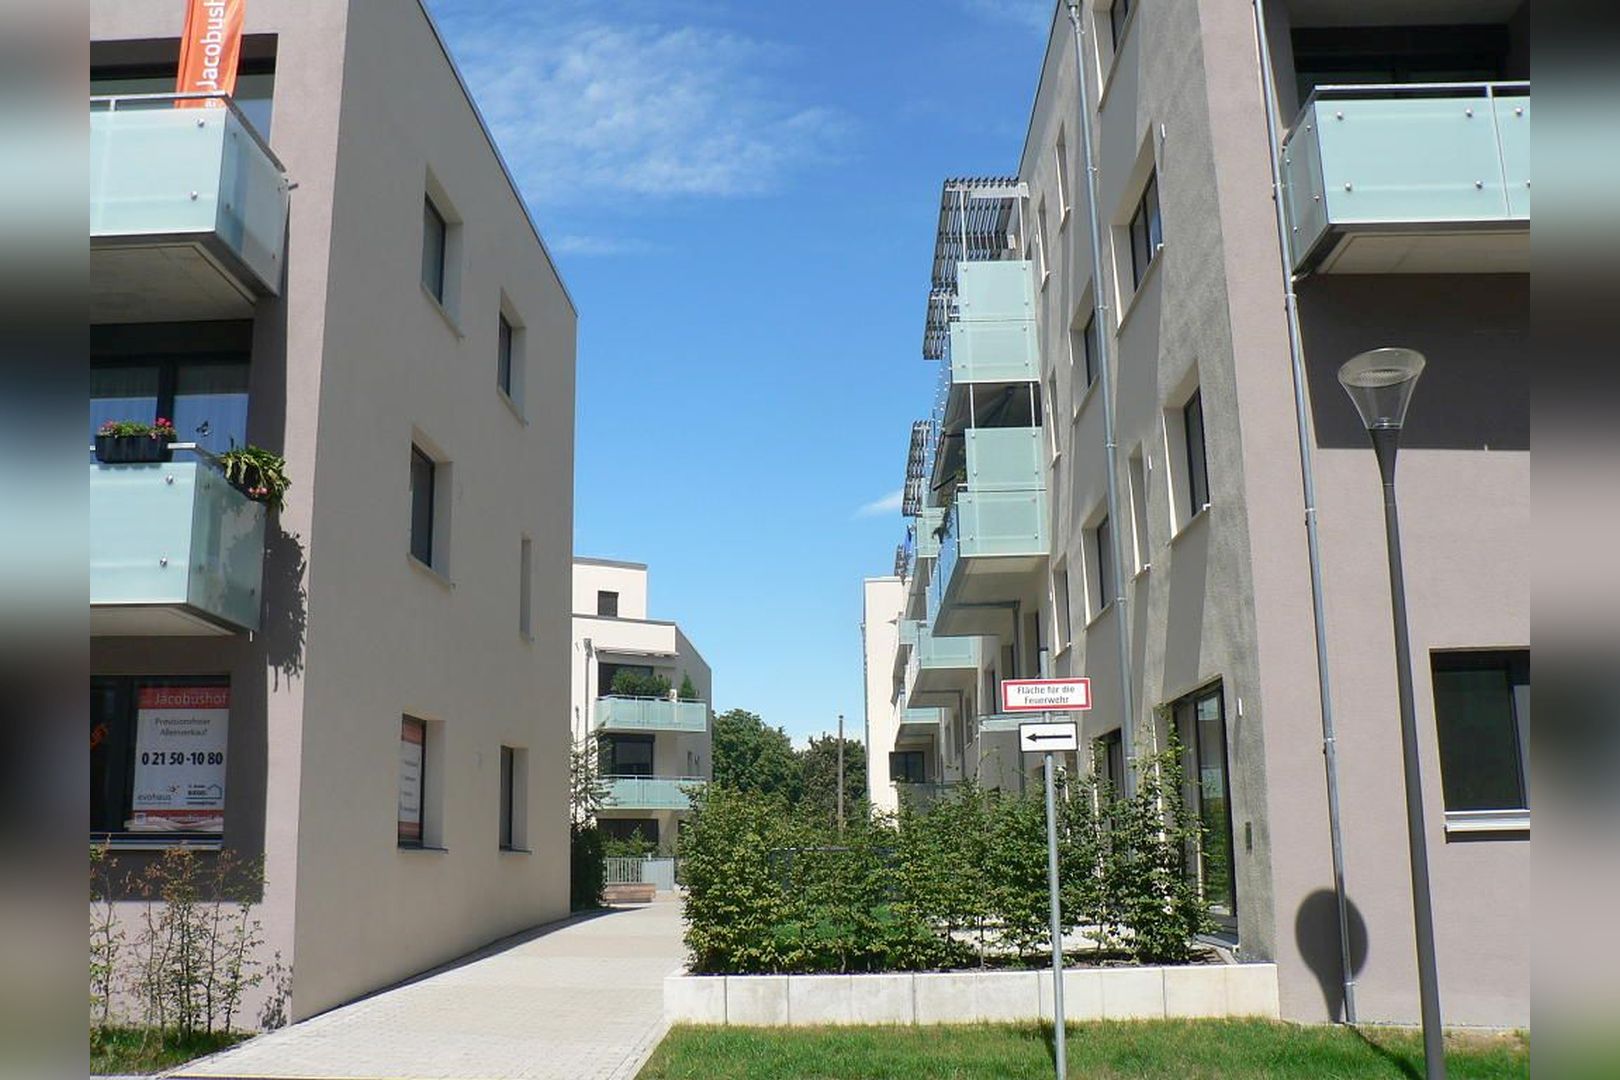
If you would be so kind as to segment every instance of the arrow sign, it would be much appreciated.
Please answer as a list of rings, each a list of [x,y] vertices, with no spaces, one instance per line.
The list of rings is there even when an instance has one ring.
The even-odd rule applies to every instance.
[[[1006,713],[1025,711],[1039,712],[1052,711],[1058,712],[1087,710],[1091,708],[1090,681],[1084,677],[1067,679],[1033,679],[1003,680],[1001,684],[1002,711]]]
[[[1025,752],[1041,753],[1079,750],[1078,725],[1072,721],[1055,722],[1036,722],[1021,724],[1019,728],[1020,749]]]

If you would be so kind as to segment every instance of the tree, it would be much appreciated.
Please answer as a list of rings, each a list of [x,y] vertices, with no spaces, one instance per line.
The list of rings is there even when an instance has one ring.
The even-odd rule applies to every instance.
[[[681,701],[698,701],[698,692],[689,674],[683,673],[682,680],[679,688],[678,695]]]
[[[799,765],[789,737],[782,729],[768,726],[759,715],[742,709],[732,709],[714,718],[712,754],[713,780],[717,786],[738,790],[782,795],[790,804],[798,801],[802,785]]]
[[[801,777],[800,805],[807,811],[829,821],[835,820],[837,801],[838,738],[832,734],[811,738],[807,748],[798,755]],[[866,799],[867,789],[865,748],[863,743],[846,739],[844,743],[844,804],[847,818],[854,816]]]
[[[595,744],[593,740],[587,739],[573,745],[570,752],[570,792],[571,828],[576,831],[594,826],[596,815],[606,798],[607,788],[597,771]]]

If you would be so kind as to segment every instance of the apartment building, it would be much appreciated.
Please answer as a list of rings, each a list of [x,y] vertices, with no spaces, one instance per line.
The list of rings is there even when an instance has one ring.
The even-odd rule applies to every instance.
[[[426,8],[413,0],[256,0],[248,6],[235,96],[179,106],[173,98],[184,6],[169,0],[94,0],[91,6],[91,421],[172,419],[178,433],[170,461],[90,465],[92,834],[131,872],[174,843],[264,858],[264,952],[290,968],[290,1016],[307,1016],[568,911],[566,621],[570,571],[576,310]],[[216,455],[248,443],[284,456],[292,485],[279,512],[251,499],[222,476]]]
[[[570,678],[572,689],[571,733],[575,745],[589,748],[607,790],[596,822],[610,836],[622,839],[637,837],[667,853],[675,842],[679,822],[690,808],[691,790],[712,778],[712,674],[708,664],[675,622],[648,619],[648,569],[646,564],[576,557],[573,563],[572,649]]]
[[[1521,1025],[1529,1023],[1529,833],[1528,2],[1366,4],[1280,0],[1251,5],[1113,0],[1056,9],[1017,174],[945,183],[923,353],[942,367],[933,416],[915,426],[908,466],[908,536],[899,556],[916,637],[896,645],[894,700],[941,704],[943,745],[972,776],[1006,721],[993,715],[995,679],[1044,671],[1092,678],[1094,708],[1081,719],[1091,749],[1075,764],[1126,782],[1131,758],[1178,735],[1186,756],[1189,799],[1209,831],[1195,868],[1225,940],[1243,957],[1279,963],[1284,1015],[1315,1021],[1346,1013],[1324,735],[1332,719],[1355,1011],[1361,1021],[1414,1022],[1418,1015],[1394,654],[1378,473],[1365,432],[1335,373],[1363,350],[1395,344],[1428,356],[1404,432],[1399,484],[1442,1006],[1447,1024]],[[943,644],[955,666],[931,678]],[[989,781],[1019,782],[1017,763]]]

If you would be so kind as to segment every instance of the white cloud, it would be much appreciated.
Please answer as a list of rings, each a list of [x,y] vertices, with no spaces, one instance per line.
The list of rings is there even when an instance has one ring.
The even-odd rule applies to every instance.
[[[657,27],[647,21],[605,20],[597,8],[555,0],[473,11],[458,0],[438,0],[446,35],[502,150],[530,199],[538,203],[601,202],[605,196],[741,196],[774,191],[796,170],[831,156],[840,141],[845,122],[831,109],[792,101],[787,89],[766,75],[785,55],[780,47],[708,26]]]
[[[1044,35],[1050,28],[1054,17],[1056,0],[958,0],[961,7],[971,14],[994,21],[1012,22]]]
[[[548,246],[555,254],[583,256],[611,256],[653,253],[660,250],[656,245],[631,237],[621,237],[581,234],[563,234],[548,241]]]
[[[867,503],[858,508],[853,516],[857,518],[871,517],[891,513],[897,513],[901,510],[904,494],[903,489],[897,489],[876,500]]]

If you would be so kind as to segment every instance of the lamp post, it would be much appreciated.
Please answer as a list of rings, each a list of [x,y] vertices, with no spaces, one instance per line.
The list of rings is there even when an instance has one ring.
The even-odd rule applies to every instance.
[[[1413,678],[1395,489],[1395,471],[1400,432],[1416,381],[1423,371],[1426,359],[1418,351],[1401,348],[1381,348],[1358,354],[1340,368],[1337,377],[1354,404],[1369,433],[1382,479],[1398,690],[1421,1016],[1427,1080],[1445,1080],[1446,1073],[1437,979],[1432,910],[1414,704]]]

